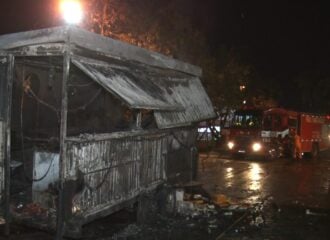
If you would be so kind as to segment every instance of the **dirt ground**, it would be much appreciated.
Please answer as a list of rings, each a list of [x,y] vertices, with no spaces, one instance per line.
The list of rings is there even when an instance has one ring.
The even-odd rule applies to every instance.
[[[298,162],[287,159],[278,159],[270,161],[263,161],[255,159],[231,159],[224,154],[215,152],[200,154],[198,177],[198,182],[185,187],[184,200],[175,206],[180,212],[157,213],[150,205],[150,213],[141,223],[134,209],[125,210],[87,225],[84,229],[83,239],[109,240],[114,239],[151,239],[167,240],[172,239],[226,239],[230,240],[267,239],[286,239],[290,240],[301,239],[329,239],[330,233],[330,159],[327,155],[318,160],[304,159]],[[6,239],[39,240],[54,239],[53,235],[35,230],[14,225],[10,237],[0,236],[0,240]]]

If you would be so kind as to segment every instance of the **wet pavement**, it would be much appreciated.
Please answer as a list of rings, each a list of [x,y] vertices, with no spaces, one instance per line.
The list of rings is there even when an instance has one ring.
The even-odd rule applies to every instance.
[[[203,154],[200,155],[200,168],[198,177],[200,182],[202,182],[205,189],[211,194],[225,194],[234,201],[255,203],[266,197],[271,196],[279,204],[298,204],[304,206],[319,208],[330,209],[330,158],[324,158],[314,161],[310,159],[306,158],[299,162],[284,158],[269,161],[252,159],[231,159],[222,154],[215,153]]]
[[[262,224],[252,231],[242,231],[241,228],[251,227],[251,222],[247,221],[243,222],[221,239],[330,239],[330,159],[328,154],[317,160],[313,160],[306,158],[300,161],[294,161],[290,159],[277,159],[269,161],[255,159],[251,158],[243,159],[230,159],[225,154],[214,153],[200,154],[200,162],[199,181],[201,181],[206,191],[212,195],[225,194],[231,203],[240,205],[245,204],[261,209],[258,214],[262,219]]]
[[[156,214],[150,221],[143,224],[136,224],[136,212],[122,211],[108,218],[102,219],[87,226],[84,231],[84,239],[176,239],[226,239],[230,240],[267,239],[298,239],[330,239],[330,156],[324,156],[319,160],[304,159],[298,162],[287,159],[277,159],[269,161],[254,159],[231,159],[224,154],[216,152],[200,154],[198,177],[200,194],[188,194],[190,190],[186,190],[189,198],[184,206],[189,206],[189,211],[183,214],[165,215]],[[11,237],[7,238],[0,235],[0,240],[7,239],[53,239],[52,235],[29,229],[13,226],[13,233]]]

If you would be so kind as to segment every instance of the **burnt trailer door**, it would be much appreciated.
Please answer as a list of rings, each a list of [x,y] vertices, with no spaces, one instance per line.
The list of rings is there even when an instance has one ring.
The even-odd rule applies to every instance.
[[[9,216],[9,194],[10,168],[10,129],[11,95],[12,88],[13,66],[13,57],[0,53],[0,196],[1,208],[0,213],[7,220]]]

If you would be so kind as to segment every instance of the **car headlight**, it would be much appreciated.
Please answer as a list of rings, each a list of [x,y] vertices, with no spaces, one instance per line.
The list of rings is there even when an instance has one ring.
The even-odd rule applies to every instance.
[[[253,143],[252,148],[254,152],[256,152],[260,151],[262,147],[260,143]]]
[[[227,143],[227,145],[229,149],[233,149],[234,145],[235,146],[234,142],[231,141]]]

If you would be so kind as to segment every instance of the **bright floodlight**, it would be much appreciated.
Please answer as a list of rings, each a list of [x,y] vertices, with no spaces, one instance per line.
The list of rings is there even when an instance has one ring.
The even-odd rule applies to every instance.
[[[253,151],[256,152],[260,151],[262,147],[260,143],[254,143],[252,146]]]
[[[69,24],[76,24],[80,23],[83,17],[83,12],[81,4],[79,1],[80,0],[62,0],[61,2],[60,9],[63,17],[65,21]]]

